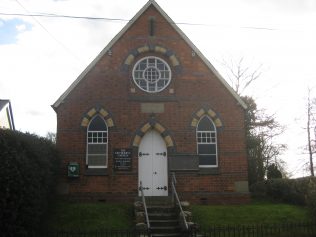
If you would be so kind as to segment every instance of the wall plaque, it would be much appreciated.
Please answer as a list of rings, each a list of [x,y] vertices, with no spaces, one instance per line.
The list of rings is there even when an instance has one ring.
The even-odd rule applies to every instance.
[[[164,103],[141,103],[141,112],[144,113],[164,113]]]
[[[114,149],[113,155],[114,161],[114,170],[119,171],[130,171],[132,167],[132,149],[126,148],[117,148],[119,149]]]

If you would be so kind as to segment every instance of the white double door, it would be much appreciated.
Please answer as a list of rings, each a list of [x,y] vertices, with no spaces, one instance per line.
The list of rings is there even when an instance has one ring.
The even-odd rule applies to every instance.
[[[139,148],[138,157],[138,163],[139,183],[142,182],[143,190],[145,196],[168,196],[168,181],[167,158],[167,150],[166,145],[160,134],[153,130],[146,133],[143,137],[140,144]],[[138,195],[141,195],[140,191]]]

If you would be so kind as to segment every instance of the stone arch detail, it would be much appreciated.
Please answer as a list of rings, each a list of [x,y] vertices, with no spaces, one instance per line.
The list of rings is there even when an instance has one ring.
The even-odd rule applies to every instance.
[[[203,116],[208,116],[212,119],[214,123],[217,128],[222,128],[223,126],[223,124],[218,114],[211,109],[201,108],[195,114],[194,112],[193,119],[191,121],[191,127],[197,128],[198,123]]]
[[[92,107],[87,113],[85,113],[81,121],[81,127],[82,127],[86,128],[91,120],[95,115],[99,115],[104,119],[106,123],[109,128],[114,127],[114,122],[111,115],[108,111],[103,108]]]
[[[175,145],[174,141],[170,133],[164,126],[159,123],[154,119],[152,119],[150,120],[144,124],[139,128],[137,130],[132,143],[133,147],[139,147],[142,138],[146,133],[148,130],[153,129],[156,131],[161,135],[165,142],[168,149],[172,149],[176,146]]]
[[[170,60],[171,64],[171,65],[175,70],[175,72],[180,72],[181,70],[180,62],[173,51],[170,50],[165,48],[165,47],[157,45],[144,45],[146,46],[139,47],[131,51],[129,55],[126,58],[124,62],[123,67],[124,71],[128,71],[129,67],[133,64],[134,61],[137,56],[143,53],[152,52],[159,53],[165,56]]]

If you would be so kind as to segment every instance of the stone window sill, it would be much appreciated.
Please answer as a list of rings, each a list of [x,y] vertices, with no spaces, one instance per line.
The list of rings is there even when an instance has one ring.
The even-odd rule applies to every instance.
[[[209,168],[200,168],[199,170],[199,174],[202,175],[218,175],[220,174],[219,169],[218,167],[211,167]]]
[[[108,169],[106,168],[89,168],[85,171],[84,175],[89,176],[107,176],[108,174]]]

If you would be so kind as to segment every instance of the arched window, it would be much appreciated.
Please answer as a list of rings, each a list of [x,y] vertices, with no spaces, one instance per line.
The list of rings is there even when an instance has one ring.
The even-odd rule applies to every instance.
[[[105,122],[101,116],[97,115],[91,120],[89,125],[87,129],[87,151],[86,162],[88,166],[88,168],[106,168],[107,166],[107,154],[108,134],[108,130],[107,126]]]
[[[214,124],[211,119],[207,116],[203,116],[200,120],[198,124],[196,133],[197,141],[197,150],[199,157],[199,166],[202,167],[216,167],[218,166],[217,155],[217,141],[216,128]]]

